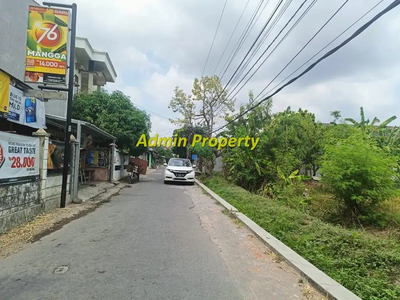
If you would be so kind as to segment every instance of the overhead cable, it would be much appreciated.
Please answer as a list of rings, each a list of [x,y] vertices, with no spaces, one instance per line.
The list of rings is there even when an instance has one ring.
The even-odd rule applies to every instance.
[[[258,71],[261,67],[266,61],[275,51],[287,37],[293,30],[302,20],[308,13],[318,0],[313,0],[313,1],[306,9],[299,18],[291,27],[288,31],[278,43],[272,50],[264,59],[262,62],[253,73],[240,88],[240,89],[236,91],[234,95],[229,97],[234,98],[243,88],[248,82]],[[230,95],[234,92],[232,91],[231,91]],[[265,53],[261,54],[264,55]],[[247,75],[248,74],[244,75],[247,76]]]
[[[243,9],[241,14],[231,35],[221,56],[213,72],[213,74],[215,74],[217,69],[218,69],[219,65],[220,64],[223,57],[232,39],[241,20],[248,5],[250,1],[251,0],[248,0],[244,8]]]
[[[265,54],[276,40],[290,23],[297,14],[305,4],[308,0],[304,0],[303,2],[298,8],[287,22],[276,36],[260,56],[235,87],[232,89],[227,97],[229,98],[232,94],[251,71]],[[264,63],[266,59],[264,61],[248,80],[245,83],[242,87],[251,79],[258,70]],[[291,29],[293,29],[300,22],[296,22],[292,27]],[[308,11],[307,9],[303,14],[303,18],[305,16]],[[314,2],[310,4],[310,8],[312,7],[313,3],[316,4],[314,3],[318,0],[314,0]],[[289,34],[291,30],[289,30],[287,34],[282,40]],[[239,91],[235,93],[235,95],[241,90],[241,88]],[[302,16],[298,19],[301,20]],[[275,47],[274,51],[277,48]]]
[[[222,12],[221,13],[219,21],[214,35],[210,49],[208,53],[208,54],[202,73],[202,77],[203,77],[206,67],[207,66],[210,55],[215,41],[219,28],[222,18],[224,14],[225,8],[228,0],[225,0],[225,1]]]
[[[242,60],[238,67],[236,69],[234,73],[231,77],[227,83],[224,87],[222,91],[217,97],[218,100],[221,96],[223,94],[237,72],[242,65],[245,60],[253,48],[268,25],[271,19],[271,17],[273,17],[280,6],[282,4],[283,0],[280,0],[278,4],[272,13],[271,16],[264,25],[262,29],[255,40],[243,59]]]
[[[266,31],[256,47],[250,56],[241,68],[239,72],[238,72],[233,80],[232,79],[231,85],[235,85],[237,81],[239,79],[258,51],[265,42],[268,37],[279,21],[287,10],[290,5],[293,1],[294,0],[288,0],[277,15],[269,27]]]
[[[266,0],[260,0],[259,4],[257,6],[245,28],[245,29],[240,36],[238,41],[234,47],[233,51],[232,51],[218,76],[221,80],[223,78],[234,58],[237,54],[241,46],[246,38],[247,38],[250,27],[259,11],[262,5],[262,3]]]
[[[325,27],[341,10],[349,1],[350,0],[345,0],[344,2],[334,13],[323,25],[297,53],[285,66],[272,80],[255,98],[255,100],[265,91],[280,74],[292,63],[294,59],[296,59],[300,53],[304,50]]]
[[[339,38],[350,29],[357,23],[373,10],[380,4],[385,0],[381,0],[360,17],[348,27],[343,31],[334,39],[325,46],[299,67],[289,75],[276,85],[270,90],[266,93],[268,94],[285,81],[298,71],[324,50]]]
[[[244,111],[221,127],[213,130],[212,134],[224,128],[260,105],[277,94],[286,87],[296,81],[307,73],[311,70],[321,62],[338,51],[363,32],[370,26],[380,18],[387,13],[396,7],[400,4],[400,0],[395,0],[383,10],[372,18],[372,19],[363,25],[358,29],[348,38],[340,44],[328,52],[307,68],[301,73],[295,77],[288,81],[288,82],[271,94],[267,96],[254,105]]]

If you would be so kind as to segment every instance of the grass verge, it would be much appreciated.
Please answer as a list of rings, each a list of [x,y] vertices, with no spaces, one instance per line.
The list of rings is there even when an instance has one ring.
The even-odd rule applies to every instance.
[[[284,203],[253,194],[225,180],[219,176],[214,176],[203,180],[204,184],[266,230],[320,269],[364,300],[400,300],[400,240],[394,236],[376,235],[363,231],[347,229],[326,223],[317,218],[288,206]]]

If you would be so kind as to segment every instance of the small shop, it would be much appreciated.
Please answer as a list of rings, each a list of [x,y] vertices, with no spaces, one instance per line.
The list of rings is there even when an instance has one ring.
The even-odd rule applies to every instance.
[[[90,123],[72,119],[72,133],[76,140],[77,144],[73,153],[73,161],[80,163],[75,165],[73,177],[74,182],[82,184],[97,182],[111,182],[113,177],[114,161],[109,158],[113,157],[113,153],[116,138]],[[58,116],[46,114],[47,131],[52,135],[51,141],[53,146],[51,155],[49,146],[49,156],[52,155],[52,163],[59,168],[59,162],[62,162],[62,157],[58,155],[54,155],[58,148],[59,154],[63,153],[63,143],[59,144],[53,138],[60,137],[64,137],[65,118]],[[76,189],[79,187],[75,185]]]
[[[83,146],[80,150],[80,173],[85,172],[85,180],[90,181],[111,181],[110,164],[111,150],[109,145],[105,145],[94,141],[93,135],[88,135],[83,142]]]

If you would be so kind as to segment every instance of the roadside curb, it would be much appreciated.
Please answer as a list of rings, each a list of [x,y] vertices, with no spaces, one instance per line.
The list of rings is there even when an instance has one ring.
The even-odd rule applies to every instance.
[[[308,280],[316,289],[325,294],[331,299],[340,300],[363,300],[357,296],[313,265],[290,248],[266,231],[245,215],[237,210],[237,209],[196,179],[196,183],[212,197],[228,210],[238,219],[245,224],[247,228],[255,234],[267,247],[280,256],[292,267]]]

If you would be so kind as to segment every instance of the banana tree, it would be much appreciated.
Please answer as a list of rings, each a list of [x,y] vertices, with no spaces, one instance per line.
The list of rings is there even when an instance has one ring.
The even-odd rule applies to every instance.
[[[394,116],[393,116],[389,118],[380,124],[376,125],[381,122],[380,121],[376,116],[370,123],[370,120],[365,118],[364,110],[363,107],[360,107],[360,122],[359,122],[352,118],[347,118],[344,120],[351,123],[354,125],[364,131],[368,130],[369,131],[377,131],[375,130],[371,130],[377,127],[377,129],[383,128],[385,127],[392,122],[398,117]]]

